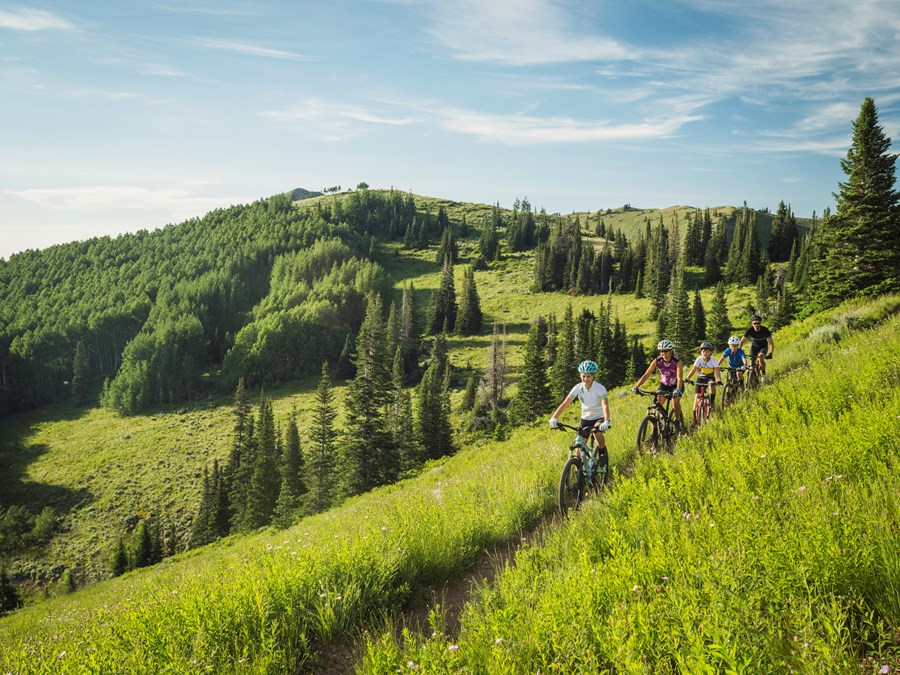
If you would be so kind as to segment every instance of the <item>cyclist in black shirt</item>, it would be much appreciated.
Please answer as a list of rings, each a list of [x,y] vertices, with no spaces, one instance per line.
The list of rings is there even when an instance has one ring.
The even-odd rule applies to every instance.
[[[764,383],[766,380],[765,372],[766,368],[765,360],[773,358],[774,352],[774,343],[772,334],[768,327],[762,325],[762,320],[761,316],[757,314],[752,317],[750,326],[741,338],[738,348],[739,350],[748,338],[751,340],[751,345],[750,356],[751,362],[755,362],[760,372],[761,379]]]

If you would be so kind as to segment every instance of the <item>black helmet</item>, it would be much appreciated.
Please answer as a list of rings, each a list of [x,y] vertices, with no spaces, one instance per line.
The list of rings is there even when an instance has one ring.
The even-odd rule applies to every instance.
[[[700,345],[700,349],[708,349],[713,350],[713,346],[710,342],[706,341],[705,341]]]
[[[762,321],[762,317],[758,314],[754,314],[751,319],[751,322],[760,322]]]

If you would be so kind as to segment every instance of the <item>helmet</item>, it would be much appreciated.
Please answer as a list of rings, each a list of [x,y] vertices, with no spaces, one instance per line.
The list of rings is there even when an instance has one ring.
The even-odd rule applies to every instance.
[[[595,374],[598,369],[597,363],[591,360],[586,360],[579,364],[578,368],[578,372],[580,373]]]
[[[727,342],[729,346],[736,346],[740,344],[740,340],[739,337],[735,336],[730,336]]]
[[[762,317],[758,314],[754,314],[751,318],[751,322],[760,322],[762,321]]]
[[[705,341],[700,345],[700,349],[708,349],[713,350],[713,346],[710,342],[706,341]]]
[[[674,350],[674,343],[670,340],[664,339],[659,341],[657,346],[657,350],[660,351]]]

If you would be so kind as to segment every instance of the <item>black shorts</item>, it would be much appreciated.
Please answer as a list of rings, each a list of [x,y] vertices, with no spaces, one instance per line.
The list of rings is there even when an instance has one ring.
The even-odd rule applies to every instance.
[[[712,375],[701,375],[703,374],[697,376],[696,383],[697,387],[704,387],[709,388],[713,387],[716,383]]]
[[[582,419],[580,421],[578,434],[585,439],[591,433],[595,426],[603,422],[605,418],[603,417],[588,420]]]
[[[767,342],[760,346],[751,345],[751,351],[750,356],[751,362],[755,361],[757,357],[760,353],[764,356],[768,353],[768,344]]]
[[[677,389],[677,383],[675,384],[668,385],[660,383],[657,388],[657,392],[672,393]]]

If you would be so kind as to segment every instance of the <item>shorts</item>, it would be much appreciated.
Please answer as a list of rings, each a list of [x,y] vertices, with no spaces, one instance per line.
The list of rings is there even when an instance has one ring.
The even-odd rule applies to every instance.
[[[579,425],[578,435],[584,438],[588,437],[594,427],[604,421],[604,417],[586,420],[587,419],[581,419]]]
[[[701,374],[697,376],[696,383],[697,387],[704,387],[711,388],[715,386],[715,380],[713,379],[713,375],[705,375]]]
[[[766,342],[761,346],[751,345],[751,349],[750,356],[751,362],[754,362],[759,354],[762,353],[764,357],[768,351],[768,343]]]
[[[657,388],[657,392],[672,393],[677,389],[677,384],[666,384],[660,383]]]

